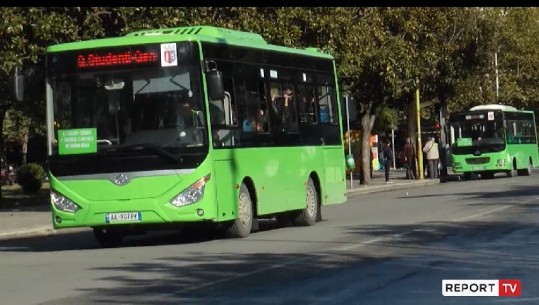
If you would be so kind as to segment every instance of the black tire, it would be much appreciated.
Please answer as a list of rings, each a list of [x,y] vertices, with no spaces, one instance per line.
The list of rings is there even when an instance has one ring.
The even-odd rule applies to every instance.
[[[531,160],[528,160],[528,164],[526,169],[524,169],[518,170],[518,175],[521,176],[531,176],[532,174],[532,165]]]
[[[282,227],[288,227],[292,225],[293,225],[293,219],[295,216],[288,212],[286,212],[275,216],[276,219],[279,226]]]
[[[481,173],[481,177],[484,179],[493,179],[494,177],[494,173],[492,172],[483,172],[485,173]]]
[[[97,240],[102,247],[107,248],[116,247],[120,246],[124,239],[124,235],[120,230],[103,227],[97,227],[93,229],[94,235]]]
[[[295,224],[301,226],[311,226],[315,224],[317,220],[320,207],[319,200],[319,195],[311,178],[309,178],[306,188],[306,207],[299,212],[295,218],[294,221]]]
[[[516,168],[516,164],[513,163],[512,168],[512,169],[507,172],[507,177],[508,177],[512,178],[517,176],[518,174],[518,172]]]
[[[250,195],[249,191],[245,184],[241,184],[238,200],[238,213],[237,217],[229,226],[226,230],[226,235],[231,238],[244,238],[250,235],[254,220],[253,204]]]

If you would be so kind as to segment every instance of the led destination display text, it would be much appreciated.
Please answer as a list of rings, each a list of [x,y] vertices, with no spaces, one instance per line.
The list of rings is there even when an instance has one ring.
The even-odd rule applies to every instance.
[[[118,53],[114,53],[110,52],[106,54],[88,53],[90,54],[81,54],[77,55],[77,68],[81,69],[99,67],[116,66],[134,64],[138,64],[153,63],[158,61],[159,52],[150,51],[148,52],[137,50],[133,51],[126,51]]]

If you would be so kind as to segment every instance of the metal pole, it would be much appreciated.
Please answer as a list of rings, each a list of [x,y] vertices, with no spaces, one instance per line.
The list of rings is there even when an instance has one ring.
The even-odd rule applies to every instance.
[[[417,149],[418,167],[417,165],[418,171],[418,176],[420,180],[424,180],[423,163],[423,154],[422,150],[421,133],[420,109],[419,88],[419,81],[416,81],[417,85],[415,93],[416,116],[417,126]]]
[[[395,142],[394,140],[395,136],[394,132],[394,128],[393,127],[391,131],[392,143],[392,153],[393,169],[396,169],[395,150]]]
[[[496,84],[496,102],[498,102],[499,90],[499,86],[498,69],[497,52],[495,52],[495,66]]]
[[[348,95],[347,94],[345,98],[346,110],[347,121],[348,141],[348,152],[350,156],[352,154],[351,147],[351,141],[350,124],[349,105]],[[351,169],[350,172],[350,187],[352,190],[353,186],[353,169]]]

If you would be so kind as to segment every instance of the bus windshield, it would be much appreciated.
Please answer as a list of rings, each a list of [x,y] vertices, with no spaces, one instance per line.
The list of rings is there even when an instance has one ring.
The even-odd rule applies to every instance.
[[[493,120],[489,121],[483,120],[468,120],[464,121],[452,122],[451,125],[454,129],[456,141],[452,151],[455,154],[469,154],[479,150],[481,153],[501,151],[505,148],[505,129],[502,121],[497,121]],[[462,145],[460,139],[469,139],[468,144]]]
[[[454,126],[457,128],[457,133],[459,138],[470,138],[474,141],[477,141],[477,145],[484,144],[503,144],[505,135],[504,129],[502,124],[498,122],[492,121],[467,121]]]
[[[65,130],[89,128],[96,128],[97,148],[98,153],[117,147],[143,145],[162,148],[172,153],[178,153],[185,147],[198,147],[207,145],[206,127],[199,69],[193,61],[184,61],[173,67],[132,67],[120,69],[100,68],[74,73],[59,73],[49,75],[48,81],[52,92],[52,122],[54,129],[52,154],[58,153],[58,130]]]

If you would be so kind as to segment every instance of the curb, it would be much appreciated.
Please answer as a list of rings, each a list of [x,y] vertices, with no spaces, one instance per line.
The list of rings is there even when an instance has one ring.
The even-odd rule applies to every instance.
[[[0,240],[5,240],[23,237],[27,237],[40,236],[46,235],[53,234],[55,230],[50,226],[45,226],[47,227],[41,227],[32,229],[28,229],[17,231],[2,233],[0,233]]]
[[[77,228],[70,230],[56,230],[51,226],[42,227],[11,232],[4,233],[0,233],[0,241],[3,241],[20,238],[30,238],[35,237],[65,234],[73,233],[77,233],[87,231],[87,228]]]
[[[421,181],[404,183],[400,183],[385,185],[358,186],[358,187],[347,191],[347,196],[352,196],[356,195],[388,191],[419,187],[431,185],[435,185],[440,183],[440,180],[436,179],[437,180],[431,180],[427,179],[423,181]]]

